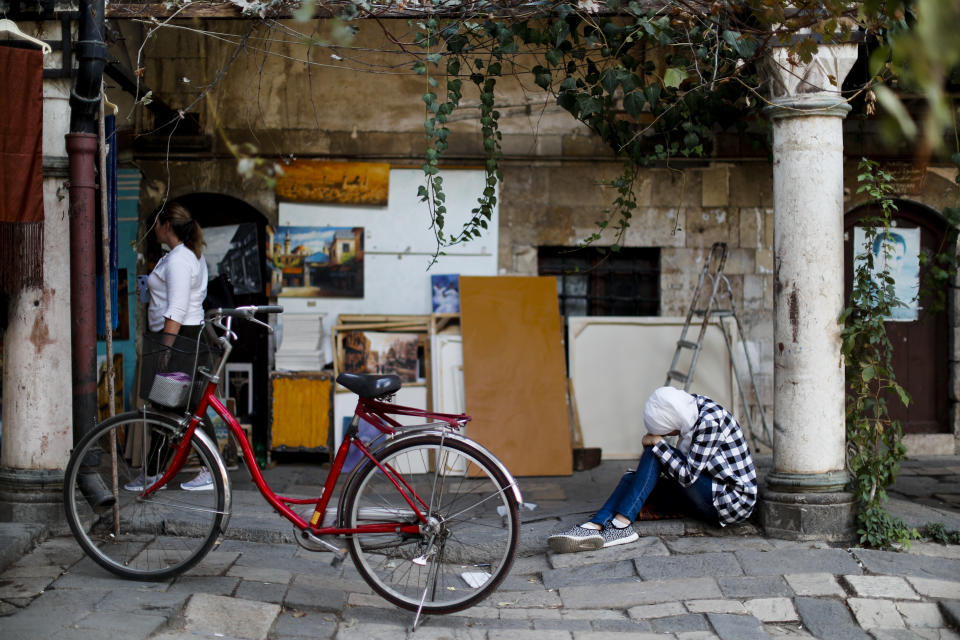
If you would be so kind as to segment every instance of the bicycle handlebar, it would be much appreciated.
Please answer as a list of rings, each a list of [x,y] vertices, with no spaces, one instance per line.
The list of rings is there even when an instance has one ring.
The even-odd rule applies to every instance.
[[[215,342],[219,342],[227,347],[227,354],[229,354],[229,344],[238,337],[231,329],[232,317],[238,317],[262,326],[272,333],[274,329],[268,323],[254,317],[259,313],[283,313],[283,307],[279,305],[251,305],[234,308],[218,308],[208,310],[205,315],[204,332]],[[224,332],[222,336],[218,336],[215,329],[219,329]],[[225,325],[223,318],[227,318]]]
[[[250,318],[257,314],[266,313],[283,313],[283,307],[279,305],[264,305],[260,306],[250,305],[234,308],[218,308],[207,311],[206,315],[206,319],[210,319],[218,316]]]

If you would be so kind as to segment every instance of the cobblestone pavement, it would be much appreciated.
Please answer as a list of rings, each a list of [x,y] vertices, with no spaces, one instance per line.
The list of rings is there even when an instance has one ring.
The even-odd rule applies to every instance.
[[[235,511],[226,540],[197,567],[179,578],[157,583],[140,583],[114,578],[85,557],[71,537],[45,534],[43,526],[0,525],[0,639],[109,638],[165,640],[203,638],[285,639],[306,638],[401,638],[493,640],[652,638],[748,640],[766,638],[875,639],[879,640],[960,638],[960,546],[917,541],[906,554],[768,539],[753,523],[719,530],[686,519],[636,523],[641,538],[634,543],[596,552],[556,555],[547,552],[544,539],[552,532],[584,520],[611,489],[628,462],[607,462],[595,469],[564,478],[520,478],[525,501],[520,550],[510,577],[488,600],[459,614],[428,617],[412,632],[412,616],[374,595],[348,561],[333,568],[330,554],[307,552],[292,542],[292,528],[270,511],[242,472],[234,473]],[[940,457],[908,461],[892,493],[891,511],[915,525],[936,522],[960,531],[960,457]],[[265,474],[275,489],[285,495],[315,495],[325,470],[316,464],[278,464]]]

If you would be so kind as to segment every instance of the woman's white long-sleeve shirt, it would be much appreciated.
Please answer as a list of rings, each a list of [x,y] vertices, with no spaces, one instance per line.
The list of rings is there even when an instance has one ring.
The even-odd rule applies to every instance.
[[[150,299],[148,311],[148,326],[151,331],[162,331],[166,317],[182,325],[198,325],[203,323],[203,312],[202,303],[206,295],[208,276],[206,261],[202,256],[199,260],[194,253],[184,244],[179,244],[160,259],[148,278],[148,284]]]

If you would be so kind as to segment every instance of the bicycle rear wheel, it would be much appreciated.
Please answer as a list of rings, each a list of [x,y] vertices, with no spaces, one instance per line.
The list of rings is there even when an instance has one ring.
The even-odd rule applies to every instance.
[[[489,595],[506,576],[512,564],[519,535],[518,503],[508,480],[487,454],[469,443],[435,434],[422,434],[391,443],[375,455],[383,468],[368,461],[348,487],[345,505],[346,526],[350,528],[378,522],[410,524],[419,522],[414,512],[393,483],[396,479],[429,521],[417,534],[387,533],[352,534],[349,541],[350,553],[359,572],[376,592],[399,607],[433,613],[451,613],[471,606]]]
[[[181,438],[181,426],[171,417],[156,413],[129,412],[100,423],[74,448],[65,473],[64,498],[67,521],[76,539],[87,554],[104,568],[121,577],[142,580],[162,580],[184,572],[201,560],[214,543],[221,530],[226,499],[223,480],[218,470],[217,454],[197,435],[190,440],[190,454],[182,471],[162,488],[144,497],[142,487],[146,473],[148,487],[161,476]],[[116,507],[111,497],[94,508],[87,499],[91,486],[113,488],[113,466],[111,460],[111,442],[117,446],[117,478]],[[203,467],[210,471],[213,482],[212,490],[188,491],[180,489],[180,483],[191,478]]]

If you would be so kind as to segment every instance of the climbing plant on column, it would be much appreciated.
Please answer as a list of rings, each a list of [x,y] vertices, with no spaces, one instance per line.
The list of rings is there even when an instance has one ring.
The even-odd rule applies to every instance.
[[[857,515],[859,542],[875,548],[888,549],[897,545],[909,546],[910,540],[917,537],[917,531],[889,514],[884,507],[887,500],[886,490],[896,479],[900,463],[906,456],[900,421],[890,417],[890,400],[909,406],[910,396],[896,380],[893,368],[893,347],[886,332],[885,321],[896,307],[905,305],[896,295],[894,278],[886,264],[886,257],[892,257],[894,245],[888,238],[892,217],[897,208],[892,199],[892,176],[879,168],[876,162],[864,159],[859,164],[858,193],[865,193],[880,209],[879,215],[863,219],[860,224],[864,231],[864,244],[854,247],[854,269],[851,296],[840,320],[843,325],[842,348],[846,369],[846,414],[847,462],[858,507]],[[880,239],[881,257],[873,252],[874,241]]]

